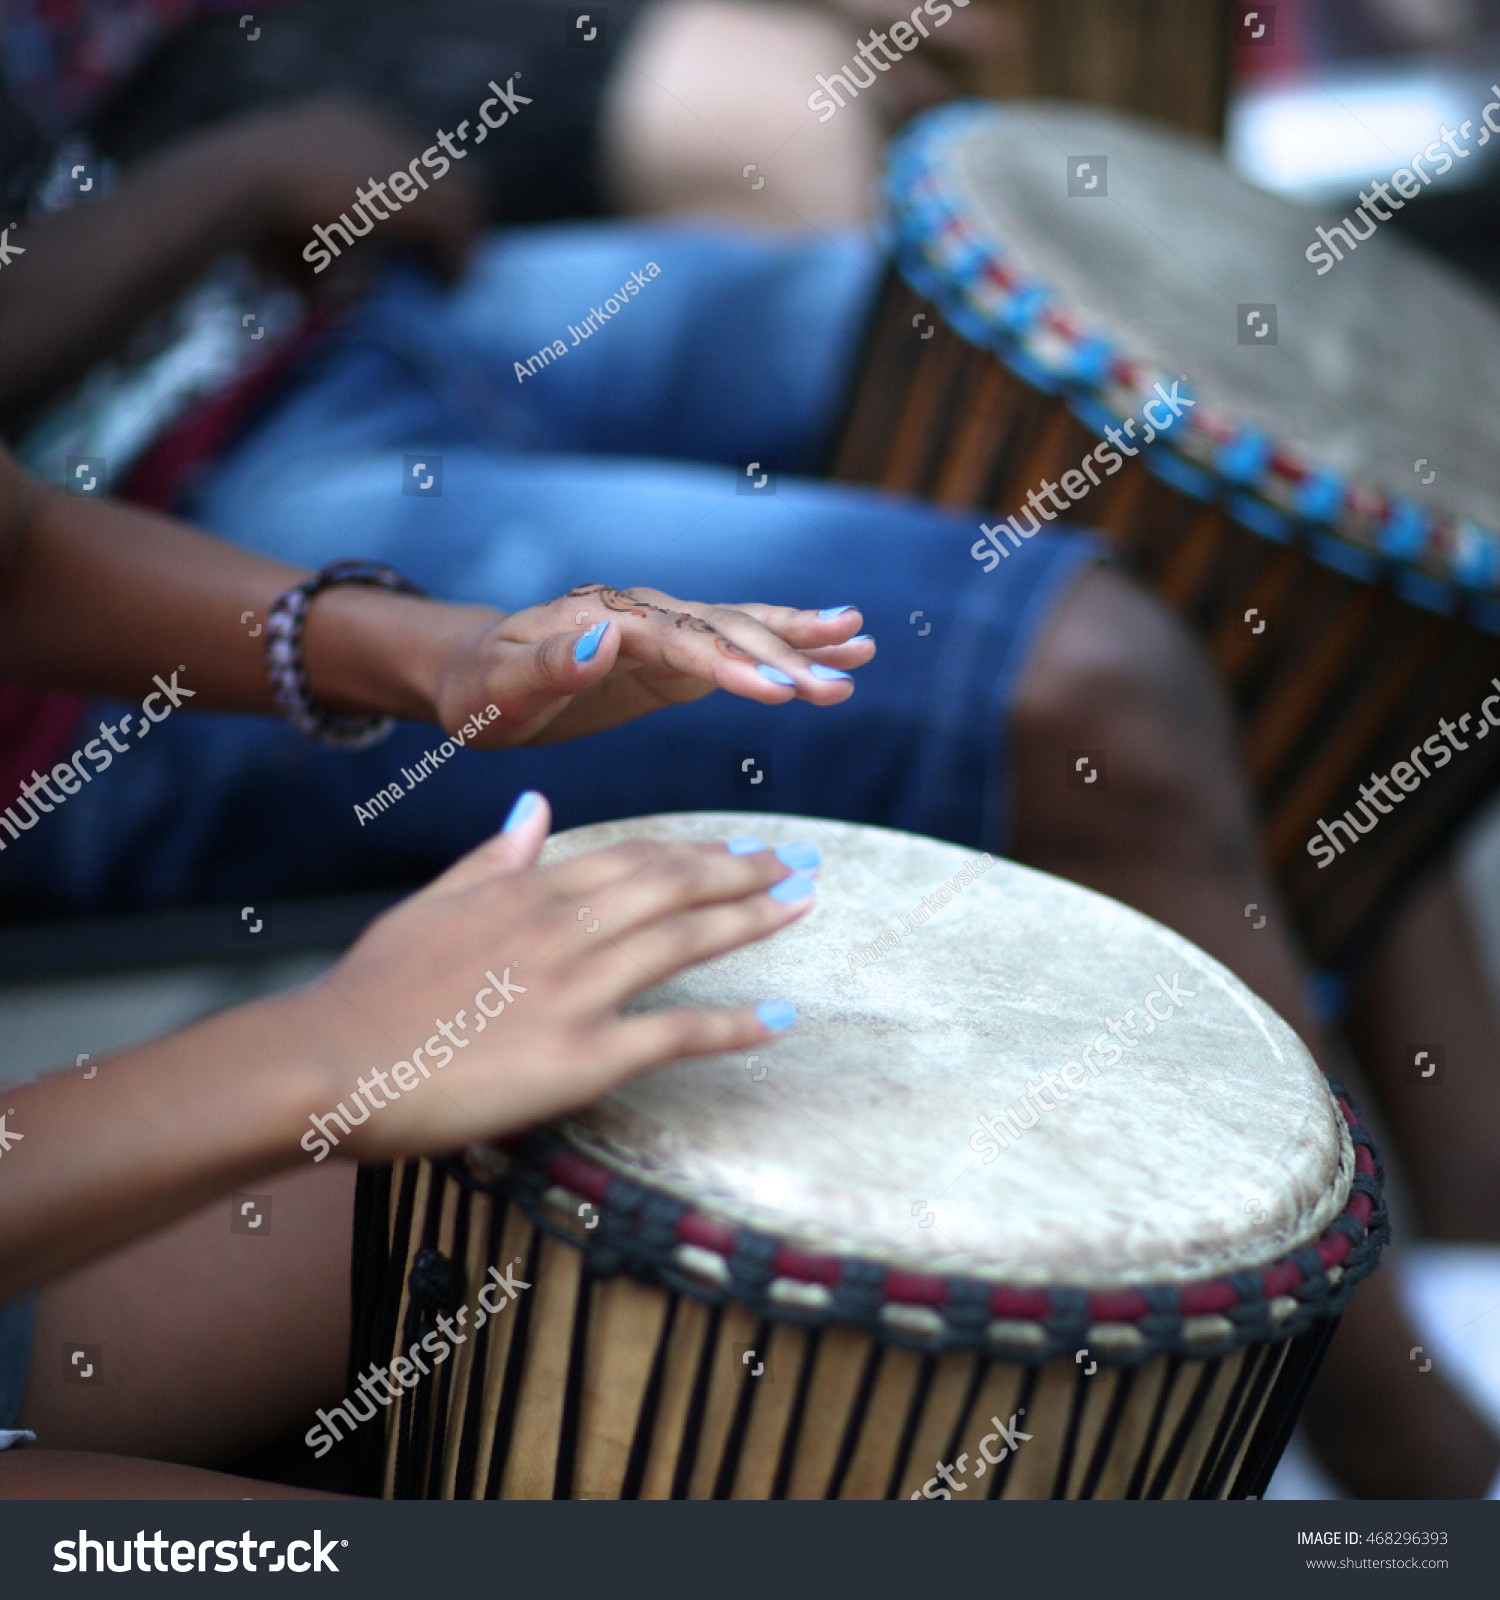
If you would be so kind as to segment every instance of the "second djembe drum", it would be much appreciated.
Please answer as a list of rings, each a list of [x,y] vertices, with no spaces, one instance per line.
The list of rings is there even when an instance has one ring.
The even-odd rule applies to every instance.
[[[357,1227],[355,1373],[404,1362],[382,1441],[371,1432],[366,1493],[459,1498],[853,1498],[1244,1497],[1262,1493],[1353,1283],[1373,1268],[1386,1230],[1377,1162],[1352,1108],[1285,1024],[1218,963],[1166,929],[1107,899],[1033,871],[930,840],[863,827],[766,816],[755,821],[767,843],[816,838],[825,853],[817,907],[774,938],[685,973],[644,997],[641,1006],[734,1004],[787,995],[801,1008],[795,1030],[748,1053],[678,1062],[616,1091],[589,1111],[509,1143],[362,1174]],[[685,814],[586,828],[553,839],[547,860],[629,839],[729,839],[744,818]]]
[[[1362,212],[1344,222],[1253,189],[1234,176],[1209,144],[1125,116],[1062,103],[1008,102],[951,105],[917,120],[893,147],[885,189],[893,275],[871,327],[833,475],[974,509],[974,572],[998,584],[1013,550],[1055,521],[1102,529],[1203,636],[1242,718],[1244,762],[1263,817],[1265,845],[1305,944],[1322,967],[1351,967],[1400,894],[1500,780],[1500,524],[1500,316],[1483,295]]]

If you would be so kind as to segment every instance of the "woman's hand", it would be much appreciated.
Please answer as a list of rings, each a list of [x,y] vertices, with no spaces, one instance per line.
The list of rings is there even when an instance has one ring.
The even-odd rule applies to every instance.
[[[681,601],[657,591],[588,585],[552,602],[497,619],[476,620],[454,640],[442,664],[434,697],[438,721],[452,732],[493,703],[502,714],[472,740],[480,748],[549,743],[601,731],[657,709],[702,698],[717,688],[771,705],[799,698],[820,706],[839,705],[855,690],[849,673],[874,657],[874,641],[857,635],[861,614],[851,606],[812,612],[758,604],[718,605]]]
[[[705,696],[716,688],[773,706],[796,698],[823,707],[841,704],[853,693],[852,671],[874,658],[875,641],[857,634],[861,614],[851,606],[808,611],[759,604],[717,605],[679,601],[652,589],[617,590],[591,584],[553,602],[512,614],[353,585],[319,593],[308,611],[302,657],[313,699],[334,712],[429,721],[481,748],[553,742],[610,728],[651,711]],[[14,465],[0,447],[0,677],[127,699],[147,692],[164,662],[191,663],[192,709],[267,712],[273,704],[263,645],[243,620],[267,617],[277,596],[307,577],[306,572],[225,544],[183,524],[115,502],[87,500],[45,488]]]
[[[367,1162],[451,1149],[476,1139],[500,1136],[589,1103],[626,1078],[676,1058],[760,1045],[792,1024],[792,1007],[768,994],[760,1004],[715,1011],[671,1010],[621,1017],[624,1002],[682,969],[772,934],[799,918],[812,904],[816,846],[783,846],[779,852],[726,845],[629,843],[540,869],[535,866],[550,827],[550,811],[539,795],[527,794],[505,830],[373,925],[322,983],[297,1000],[296,1034],[323,1074],[325,1101],[302,1135],[302,1148],[319,1161],[332,1151]]]
[[[319,986],[236,1008],[95,1063],[98,1083],[70,1070],[6,1091],[10,1130],[25,1141],[0,1166],[0,1302],[189,1214],[216,1198],[334,1154],[370,1161],[453,1149],[473,1140],[503,1135],[585,1104],[630,1076],[678,1057],[762,1045],[794,1021],[792,1007],[776,998],[734,1009],[619,1015],[628,999],[685,967],[777,932],[810,909],[816,847],[629,844],[537,869],[551,814],[540,796],[523,796],[505,830],[373,925]]]

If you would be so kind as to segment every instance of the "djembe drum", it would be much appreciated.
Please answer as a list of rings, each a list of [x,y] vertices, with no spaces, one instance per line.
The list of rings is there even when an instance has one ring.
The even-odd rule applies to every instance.
[[[578,1498],[1234,1497],[1262,1493],[1353,1284],[1373,1268],[1386,1230],[1376,1157],[1346,1098],[1324,1078],[1292,1031],[1222,966],[1160,925],[1088,890],[939,842],[866,827],[763,816],[755,824],[770,844],[811,836],[825,851],[818,906],[772,939],[686,972],[642,998],[639,1009],[794,997],[802,1017],[794,1031],[747,1054],[680,1061],[614,1092],[589,1111],[514,1141],[360,1176],[353,1374],[413,1351],[434,1364],[389,1406],[367,1463],[364,1491],[401,1497]],[[732,837],[744,819],[699,813],[585,828],[554,838],[543,862],[631,838],[708,840]]]
[[[976,522],[975,557],[991,572],[1051,518],[1097,527],[1110,536],[1200,633],[1227,681],[1241,719],[1244,759],[1261,811],[1267,851],[1307,946],[1322,966],[1347,965],[1405,884],[1458,829],[1500,778],[1500,698],[1500,399],[1500,318],[1474,290],[1366,218],[1325,245],[1315,229],[1331,220],[1253,189],[1231,176],[1210,145],[1114,113],[1031,102],[952,105],[918,120],[893,148],[885,196],[894,272],[871,327],[833,475],[1002,515]]]

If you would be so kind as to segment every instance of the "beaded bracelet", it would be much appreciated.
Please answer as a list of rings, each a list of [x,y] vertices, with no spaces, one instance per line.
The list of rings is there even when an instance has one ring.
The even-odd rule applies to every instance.
[[[389,567],[377,562],[344,561],[325,566],[316,576],[278,596],[271,609],[266,628],[266,654],[275,703],[295,729],[310,737],[340,748],[355,750],[369,747],[390,736],[397,720],[391,716],[367,717],[336,714],[319,705],[311,695],[302,656],[303,632],[311,601],[324,590],[337,586],[358,585],[421,596],[423,591]]]

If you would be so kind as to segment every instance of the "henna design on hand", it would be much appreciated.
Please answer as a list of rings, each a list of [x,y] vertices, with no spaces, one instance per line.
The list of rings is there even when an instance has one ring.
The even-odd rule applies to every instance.
[[[719,631],[709,622],[691,613],[673,611],[640,599],[628,590],[623,591],[602,585],[586,585],[569,592],[567,599],[576,598],[585,595],[597,595],[606,610],[631,614],[643,618],[648,610],[673,620],[675,626],[717,636]]]
[[[644,618],[644,611],[640,608],[649,604],[639,601],[627,592],[599,584],[591,584],[578,587],[568,593],[564,598],[569,599],[593,596],[598,598],[606,610],[633,614]]]

